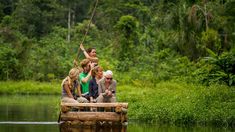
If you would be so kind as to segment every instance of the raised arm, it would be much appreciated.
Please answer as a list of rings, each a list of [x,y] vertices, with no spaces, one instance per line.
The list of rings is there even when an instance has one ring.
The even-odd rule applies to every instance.
[[[90,70],[87,76],[82,78],[81,79],[82,84],[83,83],[87,83],[89,80],[91,76],[91,70]]]
[[[89,80],[91,76],[91,73],[94,67],[94,63],[89,63],[90,67],[90,71],[89,71],[87,76],[86,77],[80,78],[82,83],[87,83]]]
[[[86,51],[83,45],[84,44],[80,44],[80,48],[83,52],[86,58],[93,62],[98,62],[98,58],[97,57],[93,57],[89,56],[89,55]]]

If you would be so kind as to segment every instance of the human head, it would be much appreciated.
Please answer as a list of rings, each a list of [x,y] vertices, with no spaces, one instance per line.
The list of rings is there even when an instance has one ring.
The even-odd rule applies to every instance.
[[[87,52],[89,55],[89,56],[94,57],[96,57],[96,49],[94,48],[89,48],[88,47]]]
[[[76,80],[79,74],[79,70],[76,68],[72,68],[69,72],[69,76],[72,80]]]
[[[81,64],[81,68],[82,67],[84,72],[88,72],[90,69],[90,60],[88,59],[83,59],[80,64]]]
[[[111,82],[112,80],[112,78],[113,74],[111,70],[107,70],[104,74],[105,80],[105,82]]]
[[[103,68],[99,66],[96,66],[92,73],[93,78],[94,76],[98,76],[96,77],[101,78],[103,77]]]

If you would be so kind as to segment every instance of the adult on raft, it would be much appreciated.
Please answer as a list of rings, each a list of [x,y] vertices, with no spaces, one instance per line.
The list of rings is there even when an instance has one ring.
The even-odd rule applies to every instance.
[[[99,64],[98,63],[98,57],[96,55],[96,49],[94,48],[88,48],[86,51],[85,49],[83,45],[84,44],[80,44],[80,48],[83,52],[84,56],[85,54],[86,59],[88,59],[93,63]]]
[[[80,72],[77,68],[73,68],[69,71],[69,75],[63,80],[61,85],[62,87],[62,93],[61,102],[68,103],[87,103],[89,102],[86,98],[82,97],[80,87],[80,83],[79,85],[78,77]]]

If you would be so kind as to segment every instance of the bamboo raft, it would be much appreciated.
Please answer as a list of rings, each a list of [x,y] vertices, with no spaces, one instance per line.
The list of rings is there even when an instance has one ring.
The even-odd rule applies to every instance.
[[[128,117],[127,116],[128,103],[61,103],[61,110],[60,114],[59,121],[74,123],[83,124],[96,123],[101,121],[112,122],[124,123],[127,122]],[[95,109],[95,111],[94,111],[90,109]]]

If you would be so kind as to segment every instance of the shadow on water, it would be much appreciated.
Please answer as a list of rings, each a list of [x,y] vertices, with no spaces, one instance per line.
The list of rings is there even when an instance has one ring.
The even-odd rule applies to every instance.
[[[60,132],[126,132],[127,130],[127,126],[125,125],[120,125],[114,124],[116,125],[107,124],[99,125],[101,124],[89,125],[69,125],[65,123],[63,123],[59,125]]]

